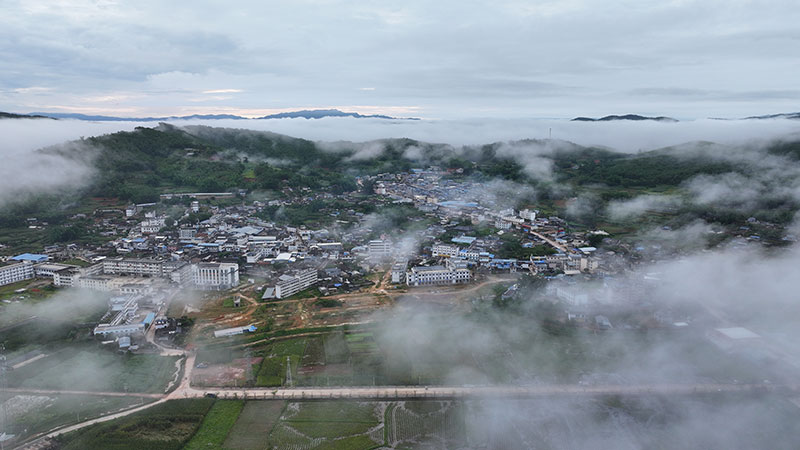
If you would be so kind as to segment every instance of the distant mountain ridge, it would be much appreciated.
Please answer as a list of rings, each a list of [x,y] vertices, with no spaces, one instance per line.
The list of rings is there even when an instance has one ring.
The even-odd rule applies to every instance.
[[[346,112],[335,109],[323,109],[319,110],[305,110],[286,112],[263,116],[252,119],[236,115],[224,114],[218,114],[156,117],[123,117],[99,115],[89,115],[77,113],[59,113],[35,112],[28,116],[10,114],[14,116],[27,117],[37,116],[58,119],[68,119],[90,121],[112,121],[135,122],[159,122],[171,120],[220,120],[224,119],[233,120],[258,120],[292,118],[318,119],[328,117],[373,118],[395,120],[420,120],[416,118],[398,118],[385,115],[364,115],[354,112]]]
[[[746,120],[755,119],[800,119],[800,112],[795,112],[793,113],[781,113],[768,115],[752,116],[743,118]]]
[[[650,117],[633,114],[627,114],[625,115],[610,115],[599,118],[581,117],[577,117],[571,120],[574,121],[587,121],[591,122],[604,121],[614,121],[625,120],[642,121],[647,120],[665,122],[678,122],[678,120],[676,119],[664,116]]]
[[[54,119],[51,117],[40,115],[30,115],[10,113],[4,112],[0,112],[0,119]]]

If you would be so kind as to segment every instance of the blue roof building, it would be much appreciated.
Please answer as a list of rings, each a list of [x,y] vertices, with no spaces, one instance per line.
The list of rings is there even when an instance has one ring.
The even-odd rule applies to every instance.
[[[23,254],[10,258],[11,260],[20,261],[29,261],[35,263],[40,263],[45,262],[49,260],[49,255],[38,254],[24,253]]]

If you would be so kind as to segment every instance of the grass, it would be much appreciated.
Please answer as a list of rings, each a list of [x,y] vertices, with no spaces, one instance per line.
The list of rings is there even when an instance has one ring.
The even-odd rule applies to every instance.
[[[162,392],[174,373],[177,357],[167,357],[149,354],[129,355],[120,355],[109,351],[99,350],[94,345],[82,345],[65,349],[8,373],[8,382],[10,387],[81,390],[92,391],[119,391],[153,393]]]
[[[113,450],[181,450],[198,429],[203,419],[214,403],[214,399],[181,399],[169,401],[130,415],[107,422],[94,425],[57,438],[62,450],[104,449]]]
[[[244,401],[230,400],[217,400],[205,417],[199,429],[184,448],[188,450],[215,448],[221,447],[237,420],[241,412],[244,405]]]
[[[91,265],[92,264],[88,262],[80,259],[74,258],[60,262],[63,264],[74,265],[80,267],[87,267]]]
[[[279,301],[292,300],[296,300],[308,298],[312,298],[321,297],[321,293],[318,288],[314,287],[306,289],[295,294],[289,297],[280,299]]]
[[[296,338],[276,342],[266,348],[263,352],[264,358],[257,373],[256,382],[256,386],[280,386],[284,384],[286,371],[286,361],[288,356],[291,363],[293,375],[296,373],[305,350],[307,342],[307,338]]]
[[[384,442],[378,442],[370,436],[370,431],[380,424],[382,419],[376,412],[377,402],[354,402],[332,401],[330,402],[302,402],[289,404],[280,421],[270,435],[268,448],[280,449],[301,447],[306,448],[339,449],[366,449],[375,448]]]
[[[48,431],[55,428],[100,416],[108,412],[115,411],[139,404],[143,399],[132,397],[115,397],[92,395],[66,395],[52,396],[14,395],[6,395],[12,401],[6,405],[9,409],[7,417],[7,431],[22,438],[38,433]],[[38,407],[24,407],[25,403]],[[17,405],[13,410],[11,405]]]
[[[250,401],[246,402],[236,422],[231,429],[224,443],[223,448],[233,450],[263,450],[265,442],[279,419],[285,406],[285,401],[264,401]]]

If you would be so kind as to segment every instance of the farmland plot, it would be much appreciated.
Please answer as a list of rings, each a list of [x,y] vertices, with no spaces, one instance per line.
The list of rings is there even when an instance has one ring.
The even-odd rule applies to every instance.
[[[304,403],[290,403],[269,438],[268,449],[366,449],[373,448],[383,443],[383,425],[381,421],[383,404],[376,402],[308,402]]]

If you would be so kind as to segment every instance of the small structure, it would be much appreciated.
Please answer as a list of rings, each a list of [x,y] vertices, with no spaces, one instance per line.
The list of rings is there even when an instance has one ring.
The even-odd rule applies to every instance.
[[[258,329],[253,324],[248,326],[237,327],[225,329],[214,331],[214,337],[225,337],[239,335],[243,334],[246,332],[254,332]]]

